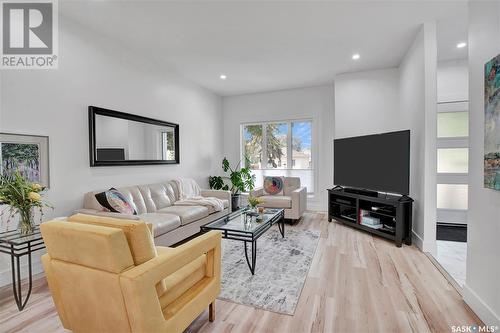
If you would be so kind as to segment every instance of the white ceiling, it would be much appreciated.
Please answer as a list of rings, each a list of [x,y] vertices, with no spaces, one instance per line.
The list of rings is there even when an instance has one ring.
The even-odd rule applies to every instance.
[[[414,39],[421,23],[434,20],[440,21],[439,32],[440,59],[453,59],[455,55],[467,50],[456,50],[455,44],[466,37],[467,3],[463,1],[344,1],[319,2],[307,1],[247,2],[239,1],[227,2],[113,1],[92,2],[94,1],[60,2],[61,14],[125,44],[143,54],[147,54],[160,64],[221,95],[231,95],[316,85],[332,82],[336,74],[364,70],[399,66],[402,58]],[[361,59],[353,62],[351,55],[359,51]],[[218,78],[221,73],[227,74],[227,80],[223,81]]]

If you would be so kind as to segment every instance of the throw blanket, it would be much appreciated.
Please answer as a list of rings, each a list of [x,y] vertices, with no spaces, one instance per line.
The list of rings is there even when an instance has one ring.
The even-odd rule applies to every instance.
[[[224,209],[223,201],[217,198],[213,197],[205,197],[201,196],[201,189],[197,183],[192,179],[180,178],[174,180],[179,190],[179,196],[180,200],[176,201],[173,205],[184,206],[203,206],[212,207],[216,212],[221,211]]]

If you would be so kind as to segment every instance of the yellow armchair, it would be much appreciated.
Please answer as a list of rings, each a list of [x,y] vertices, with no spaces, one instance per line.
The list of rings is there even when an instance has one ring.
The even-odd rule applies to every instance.
[[[138,237],[130,237],[130,231],[145,230],[153,241],[151,235],[146,228],[130,227],[126,230],[115,227],[97,225],[94,219],[90,225],[83,222],[52,221],[41,224],[41,230],[48,252],[42,259],[48,282],[55,304],[64,327],[77,332],[181,332],[209,306],[209,321],[215,319],[215,300],[220,292],[221,260],[221,236],[219,232],[210,232],[200,236],[176,248],[156,247],[152,258],[138,265],[134,264],[134,254],[132,249],[137,252],[137,245],[131,246],[130,241]]]

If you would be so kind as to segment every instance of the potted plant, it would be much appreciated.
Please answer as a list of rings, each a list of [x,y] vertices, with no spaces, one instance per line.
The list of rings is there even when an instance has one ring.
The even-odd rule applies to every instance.
[[[220,190],[227,190],[231,191],[232,199],[232,207],[233,211],[239,209],[239,201],[241,192],[244,192],[248,190],[253,190],[255,182],[255,176],[252,175],[249,168],[241,168],[241,161],[233,168],[230,164],[225,156],[222,162],[222,168],[225,173],[229,175],[225,176],[209,176],[209,185],[211,189]],[[230,186],[224,182],[225,180],[230,182]]]
[[[17,213],[19,216],[19,230],[21,234],[29,234],[33,232],[35,228],[35,225],[33,219],[33,213],[35,208],[39,209],[42,217],[42,209],[45,207],[53,207],[42,199],[42,192],[45,188],[39,184],[31,182],[24,178],[19,172],[16,172],[12,175],[0,175],[0,204],[8,205],[9,215],[7,220],[7,224]]]
[[[258,204],[263,203],[263,200],[261,198],[252,196],[251,195],[248,197],[248,201],[249,205],[252,209],[252,211],[256,211],[256,208]]]

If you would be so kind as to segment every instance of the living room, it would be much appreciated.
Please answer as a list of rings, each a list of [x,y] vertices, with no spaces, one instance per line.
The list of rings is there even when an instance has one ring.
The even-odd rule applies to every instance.
[[[493,97],[484,68],[495,71],[500,49],[500,4],[495,1],[234,1],[41,1],[51,5],[51,15],[36,5],[31,15],[19,16],[29,3],[2,0],[4,22],[0,84],[0,156],[2,174],[11,173],[0,185],[0,201],[6,201],[7,185],[19,173],[17,183],[32,186],[28,222],[36,225],[35,237],[22,235],[22,211],[8,204],[0,205],[0,332],[127,331],[242,331],[317,332],[406,331],[461,332],[467,329],[497,331],[500,324],[500,246],[500,193],[496,184],[485,182],[486,154],[499,147],[498,110],[488,111]],[[364,148],[380,135],[404,131],[409,142],[400,153],[388,141],[386,151],[391,161],[403,161],[408,172],[392,176],[407,185],[398,190],[381,181],[378,187],[340,181],[340,140],[366,138]],[[409,217],[395,216],[397,228],[388,239],[376,231],[350,224],[331,207],[334,196],[354,197],[355,220],[362,220],[360,203],[370,201],[368,193],[343,193],[349,185],[379,192],[373,200],[395,206],[413,204]],[[138,157],[132,148],[119,149],[102,138],[117,137],[122,120],[162,129],[159,158]],[[9,157],[10,146],[36,146],[36,175],[20,173],[27,165]],[[139,265],[129,232],[145,231],[151,253]],[[357,179],[374,180],[372,162],[361,159],[347,166]],[[146,286],[134,283],[149,274],[159,274],[153,264],[163,267],[162,284],[151,298]],[[16,51],[24,42],[50,44],[51,51],[29,63],[34,50]],[[467,134],[440,135],[460,118]],[[103,245],[108,241],[130,249],[129,259]],[[109,197],[118,197],[127,213],[116,213]],[[49,43],[45,32],[36,28],[49,21],[52,33]],[[128,282],[114,284],[103,278],[111,273]],[[106,218],[120,218],[130,224],[118,228]],[[93,272],[60,269],[59,265],[80,266]],[[14,256],[10,249],[18,245],[24,255]],[[144,151],[156,156],[151,144],[143,144]],[[132,136],[126,132],[123,139],[131,146]],[[192,289],[203,282],[207,291]],[[20,237],[19,245],[11,240],[14,233]],[[103,305],[95,300],[108,293]],[[190,264],[176,262],[192,256]],[[95,239],[88,235],[94,232],[104,237]],[[354,170],[364,165],[366,172]]]

